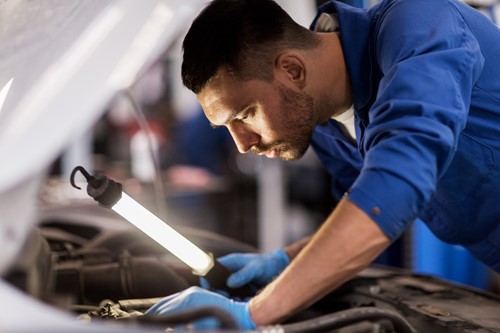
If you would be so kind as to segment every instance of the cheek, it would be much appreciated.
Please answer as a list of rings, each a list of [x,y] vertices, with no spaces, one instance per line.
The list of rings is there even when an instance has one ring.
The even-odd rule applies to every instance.
[[[272,141],[278,138],[282,133],[283,129],[286,125],[285,121],[280,117],[276,117],[275,113],[270,115],[265,115],[259,119],[258,127],[262,137],[264,138],[264,141]]]
[[[262,129],[271,136],[275,136],[281,133],[287,126],[287,121],[286,110],[280,101],[274,103],[270,103],[266,106],[265,111],[260,118],[261,126]]]

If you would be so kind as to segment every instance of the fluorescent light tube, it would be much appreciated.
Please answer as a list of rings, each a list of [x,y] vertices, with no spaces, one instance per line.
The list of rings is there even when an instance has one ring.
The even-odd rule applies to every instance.
[[[193,269],[195,274],[203,276],[214,266],[213,257],[206,253],[196,246],[186,238],[157,217],[124,192],[122,192],[122,198],[110,208],[134,225],[151,238]]]
[[[71,185],[78,189],[82,189],[75,183],[74,179],[76,172],[80,171],[84,176],[88,182],[87,189],[87,193],[102,206],[112,209],[166,249],[186,264],[193,269],[193,273],[197,275],[204,276],[214,267],[215,263],[213,257],[200,249],[187,239],[133,199],[122,191],[122,185],[114,181],[102,174],[98,174],[94,176],[90,175],[83,167],[77,166],[72,172],[70,177]]]

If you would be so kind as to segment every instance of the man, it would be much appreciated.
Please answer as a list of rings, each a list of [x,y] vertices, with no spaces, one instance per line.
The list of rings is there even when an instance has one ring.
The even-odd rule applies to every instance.
[[[259,255],[236,255],[223,258],[221,262],[236,272],[227,282],[232,286],[249,282],[270,283],[248,302],[236,302],[197,287],[167,298],[148,311],[154,314],[165,314],[200,305],[215,305],[230,311],[243,329],[280,322],[329,293],[369,264],[416,219],[420,218],[444,241],[461,244],[497,272],[500,268],[500,137],[500,30],[481,14],[456,0],[385,0],[366,11],[331,1],[322,6],[312,25],[313,32],[296,25],[283,10],[270,0],[213,0],[193,23],[184,41],[183,83],[196,94],[207,118],[215,126],[226,126],[241,153],[251,152],[289,160],[300,158],[311,143],[323,164],[335,178],[334,193],[342,197],[332,213],[313,237],[271,254]],[[349,112],[354,112],[355,131],[349,131]]]

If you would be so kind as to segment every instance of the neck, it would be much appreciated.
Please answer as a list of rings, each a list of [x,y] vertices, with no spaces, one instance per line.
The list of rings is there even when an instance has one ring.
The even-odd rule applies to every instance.
[[[311,63],[313,67],[311,81],[315,83],[314,90],[315,90],[314,97],[318,105],[318,118],[319,122],[323,122],[348,110],[352,104],[350,83],[344,58],[340,38],[336,31],[331,33],[318,33],[321,40],[320,46],[315,51]]]

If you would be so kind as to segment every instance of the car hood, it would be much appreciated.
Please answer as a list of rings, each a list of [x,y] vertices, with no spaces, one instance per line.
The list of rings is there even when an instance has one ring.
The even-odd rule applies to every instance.
[[[39,178],[71,142],[87,131],[101,117],[109,103],[118,92],[128,87],[184,33],[200,8],[201,2],[197,0],[118,0],[114,1],[82,0],[39,0],[35,1],[8,0],[0,2],[0,140],[0,239],[5,253],[0,260],[0,274],[11,261],[33,219],[30,213]]]

